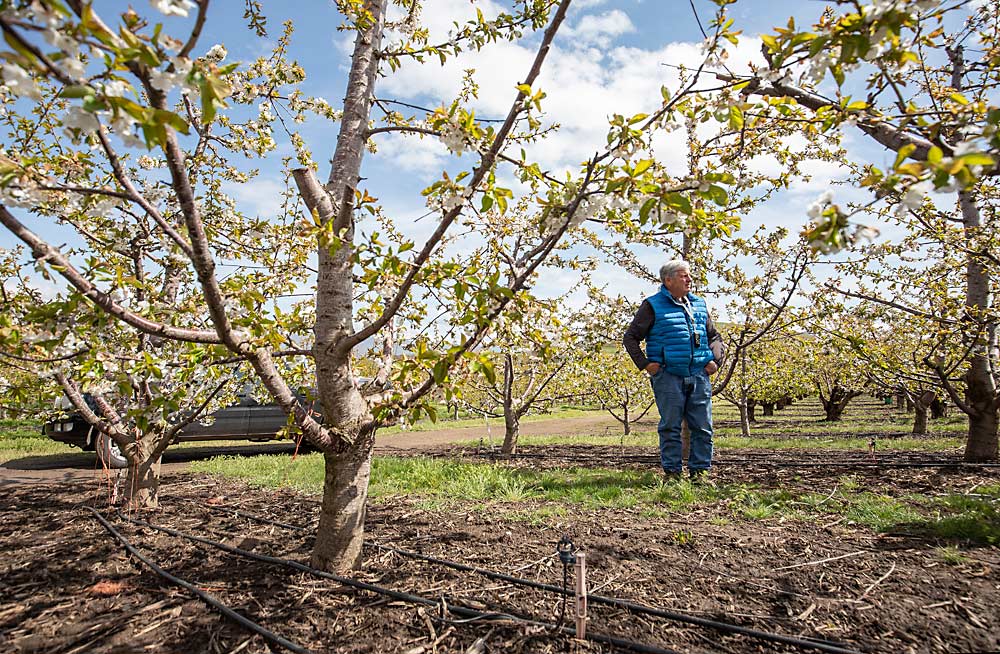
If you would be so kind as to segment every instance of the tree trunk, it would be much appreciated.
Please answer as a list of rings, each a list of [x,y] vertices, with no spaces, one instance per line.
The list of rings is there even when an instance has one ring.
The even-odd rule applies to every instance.
[[[748,422],[752,423],[756,422],[756,408],[757,404],[756,400],[748,399],[746,402],[746,406]]]
[[[766,417],[773,417],[774,413],[774,403],[767,402],[763,403],[762,402],[763,414]]]
[[[515,454],[517,449],[517,441],[519,433],[519,423],[520,415],[514,405],[513,390],[514,372],[513,356],[508,352],[504,357],[503,402],[503,413],[505,425],[505,436],[501,451],[505,455]]]
[[[906,394],[902,392],[896,392],[896,406],[899,411],[902,412],[906,410],[906,404],[907,400],[906,398]]]
[[[741,433],[743,437],[749,439],[750,437],[750,424],[748,407],[746,400],[738,404],[740,419]]]
[[[974,340],[969,370],[966,376],[969,429],[964,459],[969,462],[982,462],[996,459],[998,452],[998,435],[997,392],[996,383],[991,371],[989,356],[996,339],[996,326],[991,322],[987,322],[972,336]],[[967,287],[965,304],[968,316],[974,321],[987,320],[990,309],[990,278],[986,263],[971,250],[968,255],[966,279]],[[959,199],[967,240],[973,243],[979,238],[981,229],[980,212],[970,191],[959,191]]]
[[[138,448],[136,454],[140,460],[139,464],[131,463],[128,467],[121,502],[130,509],[147,508],[157,508],[160,479],[161,457],[157,456],[154,460],[150,455],[152,446],[140,440],[137,444]]]
[[[947,416],[947,405],[943,399],[939,398],[935,398],[930,405],[931,419],[941,419]]]
[[[820,398],[824,408],[826,421],[839,421],[850,400],[860,395],[859,391],[848,390],[842,387],[838,384],[834,384],[828,398],[824,398],[821,391]]]
[[[371,439],[363,436],[361,447],[350,449],[342,453],[324,452],[325,468],[324,490],[319,524],[311,559],[312,566],[322,570],[344,573],[359,567],[361,560],[367,499],[371,468]]]
[[[837,421],[841,419],[843,412],[846,407],[846,403],[842,404],[838,402],[824,402],[825,420],[830,422]]]
[[[912,431],[911,433],[916,436],[928,435],[928,408],[920,402],[915,403],[914,421]]]
[[[968,437],[964,457],[965,461],[972,462],[985,462],[997,460],[998,452],[997,444],[998,424],[998,416],[996,410],[969,415],[969,426]]]
[[[382,40],[387,0],[367,0],[364,4],[372,19],[358,29],[351,60],[340,130],[325,191],[330,201],[320,218],[334,229],[324,230],[318,240],[318,266],[313,350],[318,390],[326,427],[336,433],[338,443],[324,451],[325,475],[322,511],[312,555],[313,567],[336,572],[346,572],[360,563],[364,532],[365,505],[367,498],[374,430],[371,412],[354,381],[350,347],[344,347],[344,340],[354,332],[354,249],[353,190],[359,178],[379,62],[377,55]]]
[[[628,408],[627,403],[623,408],[623,415],[624,419],[622,420],[624,431],[624,436],[629,436],[631,433],[631,422]]]
[[[501,452],[506,455],[516,454],[517,450],[517,444],[519,433],[519,420],[517,416],[509,414],[506,411],[504,416],[505,422],[505,434]]]

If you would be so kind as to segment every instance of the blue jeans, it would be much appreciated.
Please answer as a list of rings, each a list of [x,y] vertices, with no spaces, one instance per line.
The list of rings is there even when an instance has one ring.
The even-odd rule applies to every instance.
[[[651,383],[660,418],[658,429],[661,464],[665,472],[680,472],[682,468],[682,454],[681,427],[682,419],[686,419],[690,431],[689,472],[710,470],[713,452],[713,432],[711,412],[711,383],[707,374],[703,370],[687,378],[666,372],[662,366],[660,371],[651,377]]]

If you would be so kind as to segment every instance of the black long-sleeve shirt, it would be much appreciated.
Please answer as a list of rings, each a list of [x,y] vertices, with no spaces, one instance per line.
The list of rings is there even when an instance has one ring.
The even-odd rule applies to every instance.
[[[632,322],[625,332],[622,341],[626,351],[639,369],[644,370],[649,361],[640,345],[640,341],[645,341],[656,317],[652,305],[645,299],[640,306]],[[720,367],[725,357],[725,346],[721,335],[716,329],[712,318],[709,314],[706,321],[706,329],[709,347],[712,351],[716,362]]]

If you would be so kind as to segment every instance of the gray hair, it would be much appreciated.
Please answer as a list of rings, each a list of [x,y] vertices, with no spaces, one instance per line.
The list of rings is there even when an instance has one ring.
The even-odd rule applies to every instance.
[[[672,277],[679,272],[684,271],[690,273],[689,263],[681,259],[675,259],[669,261],[662,266],[659,271],[661,282],[665,282],[668,277]]]

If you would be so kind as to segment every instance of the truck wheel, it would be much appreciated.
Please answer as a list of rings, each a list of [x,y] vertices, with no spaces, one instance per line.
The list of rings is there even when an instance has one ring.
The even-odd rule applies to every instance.
[[[96,438],[95,449],[99,461],[102,465],[112,469],[128,468],[128,462],[121,452],[120,448],[109,435],[103,433],[99,433]]]

